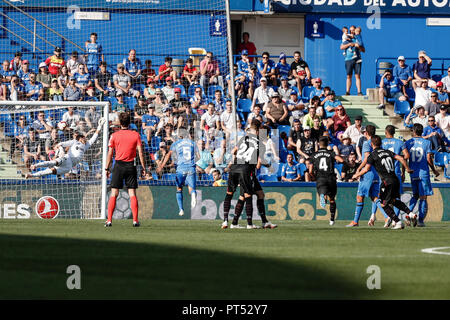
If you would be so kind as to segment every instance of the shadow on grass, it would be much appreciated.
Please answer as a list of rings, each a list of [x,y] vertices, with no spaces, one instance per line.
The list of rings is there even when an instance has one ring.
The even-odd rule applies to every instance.
[[[365,283],[356,283],[346,279],[341,279],[329,271],[330,266],[322,268],[313,267],[301,262],[284,262],[276,259],[251,257],[216,251],[193,249],[166,245],[47,237],[8,235],[0,235],[0,242],[2,246],[0,253],[0,299],[205,299],[354,299],[364,296]],[[70,275],[65,272],[69,265],[78,265],[81,269],[81,290],[68,290],[66,286],[67,279]]]

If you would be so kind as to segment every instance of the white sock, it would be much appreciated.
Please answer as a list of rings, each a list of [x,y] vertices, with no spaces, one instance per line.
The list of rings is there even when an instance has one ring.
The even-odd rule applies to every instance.
[[[32,174],[33,177],[39,177],[48,175],[53,174],[53,173],[52,169],[48,168],[46,169]]]

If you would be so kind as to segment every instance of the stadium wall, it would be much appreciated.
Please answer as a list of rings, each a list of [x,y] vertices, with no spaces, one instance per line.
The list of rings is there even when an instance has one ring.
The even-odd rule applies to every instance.
[[[87,218],[96,216],[95,211],[100,209],[101,200],[100,195],[94,196],[90,186],[79,183],[79,192],[68,197],[64,190],[64,185],[71,182],[50,185],[40,188],[41,182],[37,180],[32,189],[20,180],[3,181],[9,185],[8,190],[0,194],[0,219],[24,219],[37,218],[35,203],[44,196],[52,196],[59,202],[60,210],[59,218]],[[197,206],[191,211],[190,206],[190,197],[186,189],[184,191],[185,213],[183,217],[178,216],[178,207],[175,198],[175,186],[154,186],[143,180],[137,190],[140,209],[140,218],[145,219],[190,219],[194,220],[209,219],[223,219],[223,203],[225,191],[225,187],[198,187]],[[319,200],[314,183],[293,183],[288,185],[281,183],[263,183],[266,200],[266,210],[268,217],[272,220],[329,220],[328,208],[322,209],[319,204]],[[444,199],[450,199],[450,184],[433,185],[434,196],[429,197],[429,207],[426,221],[450,221],[450,203]],[[351,183],[339,183],[337,198],[337,220],[352,220],[354,213],[357,184]],[[126,191],[122,190],[117,202],[114,219],[131,218],[128,195]],[[367,199],[362,216],[364,221],[370,216],[371,204]],[[407,203],[412,195],[410,185],[405,185],[405,193],[401,199]],[[230,215],[232,218],[237,197],[232,202]],[[254,199],[254,218],[259,219],[256,209],[256,199]],[[383,217],[378,211],[377,219],[383,221]],[[78,215],[73,214],[78,210]]]

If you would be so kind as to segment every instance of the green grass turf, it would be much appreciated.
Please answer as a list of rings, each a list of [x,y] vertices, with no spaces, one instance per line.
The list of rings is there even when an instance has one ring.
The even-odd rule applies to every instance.
[[[387,230],[382,228],[382,222],[378,222],[376,227],[345,228],[346,221],[338,221],[332,229],[326,221],[278,221],[279,228],[272,230],[220,230],[220,221],[143,220],[141,228],[131,228],[131,221],[113,221],[113,228],[104,228],[103,221],[63,220],[46,221],[42,220],[14,221],[2,220],[0,224],[0,299],[240,299],[450,299],[450,256],[422,253],[423,248],[450,246],[450,222],[428,223],[426,228],[407,228],[403,230]],[[68,290],[66,286],[67,275],[66,270],[69,265],[78,265],[81,269],[81,290]],[[369,275],[366,271],[369,265],[378,265],[381,270],[381,290],[368,290],[366,284]]]

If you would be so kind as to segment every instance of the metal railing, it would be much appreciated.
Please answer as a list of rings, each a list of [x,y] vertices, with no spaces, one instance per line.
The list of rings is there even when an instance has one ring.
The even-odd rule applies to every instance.
[[[430,69],[432,75],[435,74],[442,75],[446,74],[446,70],[450,65],[450,58],[432,58],[432,65]],[[388,62],[395,66],[397,62],[397,57],[378,57],[375,62],[375,74],[380,74],[379,71],[388,69],[385,67],[380,67],[379,64],[383,62]],[[405,57],[405,63],[412,67],[414,63],[418,60],[417,57]]]

